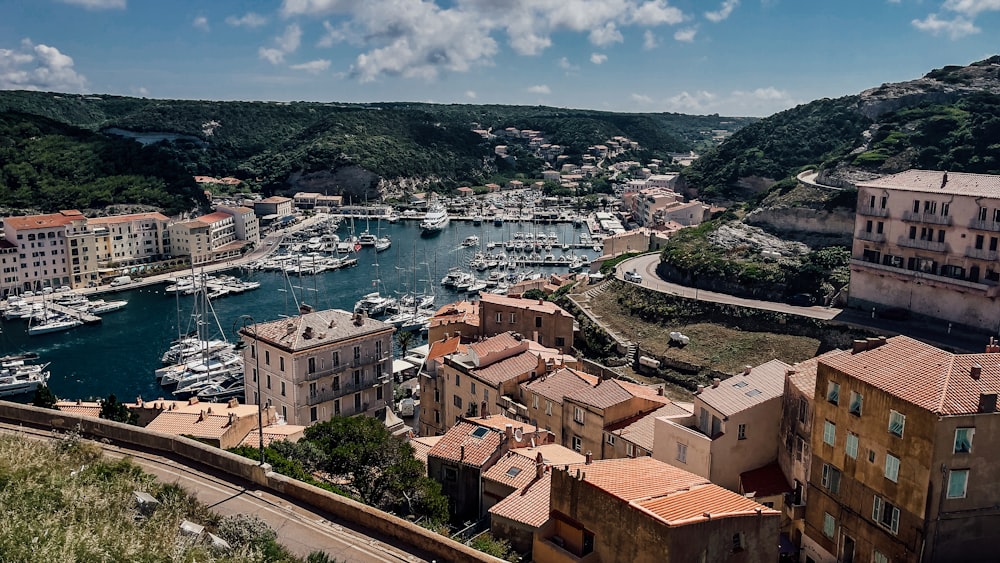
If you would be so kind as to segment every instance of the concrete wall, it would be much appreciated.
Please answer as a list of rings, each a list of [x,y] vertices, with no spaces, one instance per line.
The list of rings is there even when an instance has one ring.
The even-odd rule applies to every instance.
[[[397,541],[398,545],[411,547],[429,553],[446,561],[463,562],[495,562],[499,560],[402,519],[344,497],[270,471],[268,466],[259,466],[252,460],[190,440],[111,421],[0,401],[0,421],[41,428],[63,430],[79,428],[88,437],[103,439],[128,447],[149,450],[166,455],[199,462],[232,477],[247,480],[259,486],[329,513],[335,517],[364,527]]]
[[[654,446],[652,456],[658,460],[680,468],[710,480],[712,458],[712,444],[710,439],[703,434],[691,428],[697,422],[693,416],[683,417],[661,417],[656,419],[654,423]],[[677,459],[678,443],[687,445],[686,462],[682,462]]]

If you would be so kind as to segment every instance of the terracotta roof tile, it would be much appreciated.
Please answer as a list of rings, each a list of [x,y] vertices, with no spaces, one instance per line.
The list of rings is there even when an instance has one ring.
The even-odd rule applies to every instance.
[[[483,478],[489,480],[518,489],[528,485],[536,476],[536,463],[533,459],[508,451],[506,455],[502,456],[491,468],[484,473]]]
[[[633,504],[670,526],[677,526],[691,524],[721,518],[754,515],[758,513],[779,516],[780,512],[766,507],[748,498],[713,484],[708,484],[681,490]]]
[[[724,415],[732,415],[770,399],[781,396],[783,392],[786,372],[791,366],[779,360],[775,359],[756,367],[752,368],[749,374],[739,374],[723,380],[718,387],[705,388],[696,398],[715,409]]]
[[[754,493],[757,498],[772,496],[791,491],[791,487],[786,479],[782,470],[776,461],[762,467],[741,473],[740,478],[740,489],[745,494]]]
[[[599,378],[570,368],[561,368],[546,376],[535,380],[524,385],[525,389],[560,404],[564,397],[577,391],[590,388],[598,383]]]
[[[515,347],[521,346],[521,340],[514,338],[513,333],[509,332],[504,332],[475,343],[469,345],[469,352],[481,358]]]
[[[886,343],[876,348],[853,354],[847,353],[821,360],[821,363],[882,390],[900,399],[937,414],[946,415],[970,414],[978,412],[980,394],[1000,393],[1000,353],[989,353],[956,355],[905,336],[897,336],[888,339]],[[972,364],[979,364],[981,373],[978,380],[971,377]]]
[[[659,396],[655,388],[633,384],[615,379],[607,379],[599,382],[596,386],[578,390],[565,396],[566,398],[584,404],[603,409],[622,403],[634,397],[639,397],[656,400],[660,402],[670,402],[665,397]]]
[[[213,224],[213,223],[232,218],[232,215],[222,212],[214,212],[209,214],[198,217],[196,220],[209,225]]]
[[[430,322],[430,326],[436,326],[453,323],[463,323],[474,326],[478,326],[479,322],[479,309],[478,302],[459,301],[454,303],[447,304],[438,309],[435,313]]]
[[[467,422],[461,421],[447,431],[441,439],[428,451],[428,457],[435,457],[457,462],[474,467],[482,467],[499,448],[502,442],[502,432]]]
[[[263,436],[264,446],[267,447],[271,445],[275,442],[284,441],[296,442],[303,436],[305,427],[297,425],[272,425],[263,427]],[[258,447],[260,443],[260,435],[255,427],[243,439],[239,445],[241,446]]]
[[[489,509],[492,515],[504,518],[536,528],[540,527],[548,520],[550,511],[551,479],[551,472],[546,472],[541,479],[531,481],[524,487],[516,491]]]
[[[394,330],[392,326],[372,318],[363,316],[360,325],[354,323],[354,314],[341,310],[331,309],[258,324],[241,329],[240,333],[250,338],[256,338],[252,329],[256,327],[256,337],[269,344],[294,352],[328,344],[345,339]]]
[[[706,485],[710,483],[707,479],[646,456],[635,458],[627,458],[596,461],[589,465],[575,466],[586,473],[586,482],[622,500],[631,501],[665,494],[699,485]]]
[[[86,219],[79,210],[64,210],[57,213],[38,215],[21,216],[7,217],[3,218],[4,224],[16,230],[27,230],[48,228],[67,225],[75,220],[81,220]]]
[[[438,443],[443,436],[427,436],[425,437],[415,437],[410,440],[410,444],[414,447],[415,453],[415,457],[421,461],[426,465],[428,453],[433,446]]]
[[[461,338],[457,336],[451,338],[435,342],[431,344],[425,360],[433,360],[466,349],[464,345],[461,344]]]
[[[530,447],[517,448],[510,450],[514,453],[533,460],[538,453],[542,453],[543,460],[547,465],[558,466],[569,464],[585,463],[585,457],[581,454],[577,452],[559,444],[551,443]]]
[[[655,418],[665,416],[683,416],[692,414],[691,412],[671,402],[656,410],[635,416],[605,427],[605,431],[621,437],[649,452],[653,450]]]
[[[816,383],[816,373],[819,361],[828,358],[841,354],[849,354],[847,350],[833,349],[819,356],[794,364],[791,369],[796,372],[788,378],[790,383],[798,389],[802,393],[811,398],[814,396]]]
[[[484,367],[471,370],[471,374],[485,382],[497,386],[507,381],[536,370],[539,364],[538,356],[530,352],[523,352],[516,355],[490,364]]]
[[[230,427],[230,418],[224,414],[205,414],[173,411],[161,413],[147,425],[147,429],[157,431],[176,436],[183,435],[194,436],[200,438],[221,438]]]
[[[994,198],[1000,198],[1000,175],[948,172],[914,169],[857,184],[860,187],[897,189],[916,192],[927,192],[937,194],[950,194],[976,196]],[[943,181],[947,174],[947,182]]]
[[[554,314],[562,316],[571,317],[571,315],[556,304],[552,302],[541,300],[514,298],[489,293],[485,293],[480,296],[480,302],[484,304],[493,304],[508,307],[514,307],[550,314]]]
[[[279,196],[273,196],[260,200],[259,204],[260,203],[266,203],[270,204],[291,202],[294,201],[290,198]]]

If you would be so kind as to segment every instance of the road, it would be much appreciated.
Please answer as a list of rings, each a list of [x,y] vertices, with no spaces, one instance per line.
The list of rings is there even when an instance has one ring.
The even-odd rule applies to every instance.
[[[232,482],[213,475],[212,471],[146,452],[127,449],[94,441],[111,458],[129,457],[145,471],[165,483],[174,483],[182,487],[215,512],[224,516],[236,514],[255,514],[268,523],[278,534],[277,540],[297,556],[304,557],[314,551],[322,551],[339,561],[355,563],[370,562],[394,563],[428,561],[426,554],[414,553],[406,546],[394,545],[385,538],[367,532],[350,523],[333,521],[329,516],[258,488],[253,484]],[[43,440],[53,440],[51,432],[7,424],[0,424],[0,431]]]
[[[685,298],[790,314],[869,329],[888,336],[903,334],[942,348],[976,353],[984,351],[991,335],[984,332],[953,329],[947,321],[938,321],[917,319],[898,321],[878,317],[874,311],[817,306],[803,307],[784,303],[745,298],[686,286],[662,280],[655,271],[659,261],[659,253],[654,252],[626,260],[619,264],[615,271],[615,277],[624,281],[624,272],[634,270],[643,276],[641,285],[648,289]]]

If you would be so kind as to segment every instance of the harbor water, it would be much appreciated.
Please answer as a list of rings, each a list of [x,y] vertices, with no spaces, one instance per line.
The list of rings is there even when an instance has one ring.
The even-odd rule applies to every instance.
[[[377,289],[387,294],[434,291],[437,307],[467,295],[441,287],[441,280],[451,267],[466,267],[476,251],[487,252],[487,243],[511,240],[516,232],[556,234],[561,242],[577,242],[586,229],[567,223],[556,224],[506,223],[502,226],[452,221],[448,228],[436,236],[422,237],[416,221],[402,221],[396,224],[355,221],[354,230],[358,233],[367,228],[371,232],[390,236],[393,245],[377,255],[370,246],[350,255],[358,259],[358,266],[307,276],[287,276],[280,272],[228,272],[261,283],[260,289],[212,301],[219,325],[210,318],[209,335],[221,331],[233,342],[242,315],[250,315],[258,323],[296,314],[296,302],[305,302],[317,310],[332,308],[351,310],[360,297]],[[68,400],[103,398],[114,392],[120,400],[151,399],[168,395],[158,385],[152,372],[160,366],[160,357],[177,335],[195,330],[191,317],[193,298],[165,293],[166,283],[117,293],[107,299],[124,299],[130,302],[125,309],[104,315],[100,324],[79,327],[69,331],[28,337],[26,320],[2,320],[0,339],[0,355],[27,352],[39,353],[39,362],[50,362],[51,378],[48,385],[59,398]],[[536,273],[566,273],[566,265],[528,267]],[[597,253],[590,249],[565,251],[553,247],[552,254],[573,253],[593,258]],[[480,238],[480,247],[463,247],[460,243],[472,234]],[[342,239],[351,234],[350,221],[342,223],[338,232]],[[418,333],[411,346],[422,344]],[[505,252],[502,245],[488,252]],[[483,278],[487,272],[472,272]]]

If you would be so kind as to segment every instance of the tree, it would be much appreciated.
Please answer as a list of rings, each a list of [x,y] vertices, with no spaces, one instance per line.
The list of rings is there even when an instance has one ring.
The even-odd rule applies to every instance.
[[[362,416],[358,417],[339,417],[305,428],[305,438],[313,442],[326,456],[320,463],[320,470],[345,479],[363,503],[380,508],[393,503],[402,498],[404,492],[413,491],[415,486],[426,473],[423,464],[414,457],[414,450],[412,446],[389,432],[382,422],[372,417]]]
[[[38,407],[59,410],[57,406],[56,407],[57,398],[51,391],[47,385],[42,385],[37,388],[32,404],[32,405]]]
[[[128,409],[126,405],[118,401],[116,396],[113,392],[104,400],[100,401],[101,407],[100,418],[133,425],[138,424],[138,417]]]
[[[543,300],[547,298],[546,293],[540,289],[534,288],[526,291],[521,297],[525,299],[536,300],[541,299]]]
[[[414,338],[414,334],[412,331],[400,330],[396,332],[396,339],[402,353],[402,356],[406,356],[409,346],[412,342]]]

